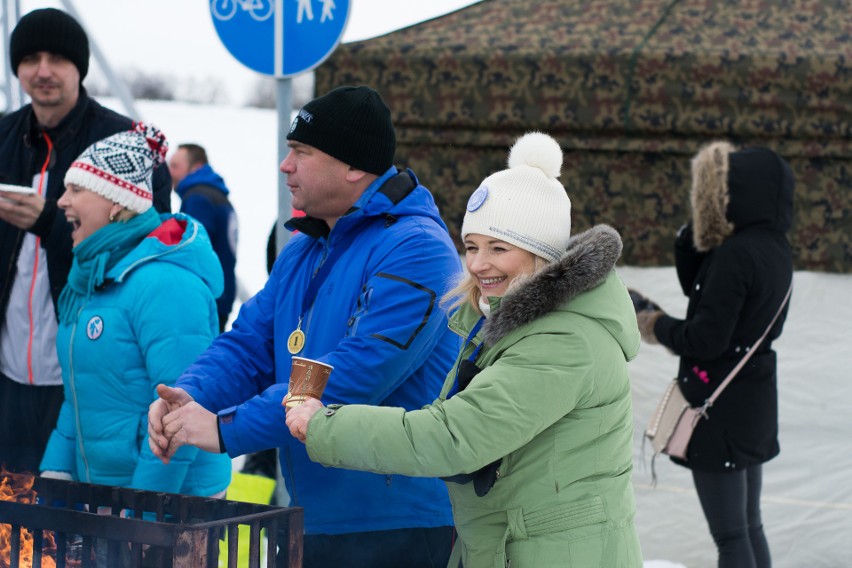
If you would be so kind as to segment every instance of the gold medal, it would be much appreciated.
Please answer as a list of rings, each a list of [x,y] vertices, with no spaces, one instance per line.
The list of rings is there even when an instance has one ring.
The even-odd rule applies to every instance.
[[[296,330],[295,330],[289,335],[287,345],[289,352],[294,355],[300,352],[304,346],[305,342],[305,335],[298,326]]]

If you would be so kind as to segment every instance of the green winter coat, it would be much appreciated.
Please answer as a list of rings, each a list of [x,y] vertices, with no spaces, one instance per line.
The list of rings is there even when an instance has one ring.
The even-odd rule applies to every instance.
[[[459,356],[456,366],[484,339],[485,345],[475,362],[482,370],[460,393],[445,399],[455,380],[455,366],[447,378],[439,400],[419,410],[363,406],[332,406],[315,415],[308,426],[307,447],[311,459],[326,465],[384,473],[443,477],[473,472],[502,457],[497,480],[488,494],[478,498],[472,484],[448,483],[464,568],[642,567],[642,557],[634,524],[635,506],[631,481],[633,424],[627,361],[638,353],[640,338],[632,305],[624,285],[613,270],[622,246],[616,231],[600,225],[573,238],[565,255],[503,298],[491,298],[492,312],[483,329]],[[465,338],[481,315],[466,304],[451,318],[450,327]]]

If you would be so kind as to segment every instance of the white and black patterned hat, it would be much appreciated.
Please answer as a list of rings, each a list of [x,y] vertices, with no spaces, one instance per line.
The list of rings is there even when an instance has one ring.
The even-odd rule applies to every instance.
[[[142,213],[149,209],[153,202],[153,192],[152,181],[154,168],[164,162],[168,147],[164,134],[154,126],[135,122],[132,130],[118,133],[92,144],[72,163],[64,178],[65,185],[74,184],[97,193],[135,212]]]

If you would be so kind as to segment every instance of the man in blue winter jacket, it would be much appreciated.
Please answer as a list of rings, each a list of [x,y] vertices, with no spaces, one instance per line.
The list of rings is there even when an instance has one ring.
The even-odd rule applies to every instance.
[[[431,195],[410,171],[400,172],[393,164],[396,139],[388,108],[376,91],[363,86],[338,88],[306,104],[292,123],[288,137],[290,151],[279,169],[286,174],[294,208],[304,211],[307,217],[290,219],[285,226],[297,232],[283,249],[264,288],[243,306],[235,323],[180,377],[175,388],[159,386],[160,399],[151,405],[149,423],[152,450],[165,461],[184,443],[234,456],[279,447],[281,469],[292,505],[305,508],[304,567],[446,566],[453,538],[452,519],[446,488],[440,480],[325,468],[309,460],[305,446],[289,435],[281,402],[287,391],[292,355],[318,360],[334,367],[322,399],[332,413],[336,404],[387,405],[415,409],[435,399],[460,345],[437,303],[461,270],[459,258]]]
[[[225,287],[223,293],[216,300],[219,319],[219,332],[223,331],[228,320],[236,294],[236,280],[235,273],[238,226],[235,211],[228,197],[229,191],[222,177],[209,166],[207,154],[204,148],[196,144],[180,144],[170,160],[169,168],[176,191],[181,199],[181,212],[189,215],[201,222],[207,232],[223,270]]]

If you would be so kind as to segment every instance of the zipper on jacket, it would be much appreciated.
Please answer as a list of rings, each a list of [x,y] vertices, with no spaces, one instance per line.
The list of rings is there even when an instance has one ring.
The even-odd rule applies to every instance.
[[[32,361],[33,354],[34,328],[33,305],[33,297],[38,275],[40,242],[42,237],[35,236],[35,244],[33,266],[33,273],[27,299],[28,325],[29,323],[27,346],[27,378],[30,385],[34,384],[33,362]],[[40,197],[44,197],[44,185],[45,175],[49,166],[53,149],[53,144],[46,131],[41,132],[47,144],[47,153],[45,161],[41,168],[37,193]],[[49,276],[45,271],[45,275],[48,279],[48,292],[50,291]]]
[[[74,367],[74,341],[78,325],[79,319],[83,311],[83,306],[78,311],[72,326],[69,341],[69,386],[73,399],[75,421],[75,425],[77,432],[77,444],[79,448],[81,458],[85,468],[86,482],[91,483],[90,474],[88,463],[86,456],[81,425],[78,399],[76,387]]]

